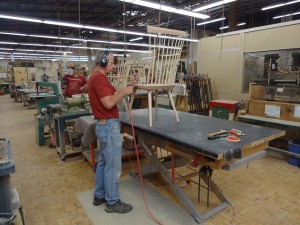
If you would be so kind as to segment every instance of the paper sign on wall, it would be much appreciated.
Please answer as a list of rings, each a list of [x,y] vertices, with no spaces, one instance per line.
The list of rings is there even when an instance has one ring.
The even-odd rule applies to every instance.
[[[281,108],[280,106],[269,105],[265,105],[265,114],[268,116],[280,118],[280,114]]]
[[[294,117],[300,118],[300,106],[296,105],[298,106],[295,106],[294,115]]]

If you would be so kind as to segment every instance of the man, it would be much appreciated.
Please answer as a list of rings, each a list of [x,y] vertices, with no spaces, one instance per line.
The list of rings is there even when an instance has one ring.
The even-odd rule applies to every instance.
[[[65,80],[66,78],[66,96],[68,97],[72,97],[72,95],[86,93],[87,86],[87,82],[86,77],[80,74],[80,70],[81,68],[77,66],[78,67],[72,67],[73,71],[73,75],[66,75]]]
[[[98,52],[95,57],[96,70],[90,78],[88,85],[89,100],[93,114],[97,121],[95,132],[100,143],[100,154],[96,169],[95,188],[93,205],[100,205],[106,201],[106,212],[111,213],[115,212],[120,213],[126,213],[132,211],[132,205],[125,203],[120,200],[119,189],[118,191],[119,178],[121,174],[121,167],[122,143],[120,129],[119,114],[117,106],[117,103],[122,100],[124,96],[132,94],[133,90],[133,86],[126,86],[117,91],[111,84],[106,76],[109,73],[114,69],[114,56],[108,51],[103,52]],[[136,83],[138,80],[134,77],[131,82]]]

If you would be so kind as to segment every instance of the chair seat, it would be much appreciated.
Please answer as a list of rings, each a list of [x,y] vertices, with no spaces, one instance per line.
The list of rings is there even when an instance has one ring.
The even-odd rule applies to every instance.
[[[135,86],[139,89],[150,90],[166,89],[173,89],[175,86],[175,84],[139,84]]]

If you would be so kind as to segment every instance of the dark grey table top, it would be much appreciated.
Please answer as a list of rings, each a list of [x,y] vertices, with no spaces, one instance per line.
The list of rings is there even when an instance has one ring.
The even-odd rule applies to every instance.
[[[137,131],[142,131],[165,140],[182,146],[188,148],[193,151],[207,155],[218,159],[222,158],[225,153],[233,150],[234,149],[242,149],[249,148],[250,144],[252,147],[284,135],[284,131],[240,122],[226,120],[194,114],[183,112],[178,112],[180,122],[177,123],[173,110],[158,108],[158,115],[156,119],[154,108],[152,113],[153,117],[153,126],[149,128],[148,109],[131,110],[134,127]],[[241,140],[238,142],[230,142],[223,137],[210,140],[206,137],[210,133],[216,132],[222,129],[228,131],[232,129],[241,130],[246,136],[241,136]],[[120,114],[120,120],[123,125],[131,126],[127,111]]]

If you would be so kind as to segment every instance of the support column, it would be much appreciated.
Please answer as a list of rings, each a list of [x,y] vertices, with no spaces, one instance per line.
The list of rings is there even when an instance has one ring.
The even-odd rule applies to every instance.
[[[234,31],[238,30],[237,29],[237,25],[239,22],[239,0],[238,0],[234,2],[231,2],[229,5],[229,24],[228,22],[229,28],[229,32]]]
[[[89,76],[92,75],[93,71],[94,61],[92,59],[92,51],[89,49],[87,49],[88,63],[87,62],[88,68],[88,74]],[[91,43],[89,42],[86,43],[87,47],[91,47]]]

